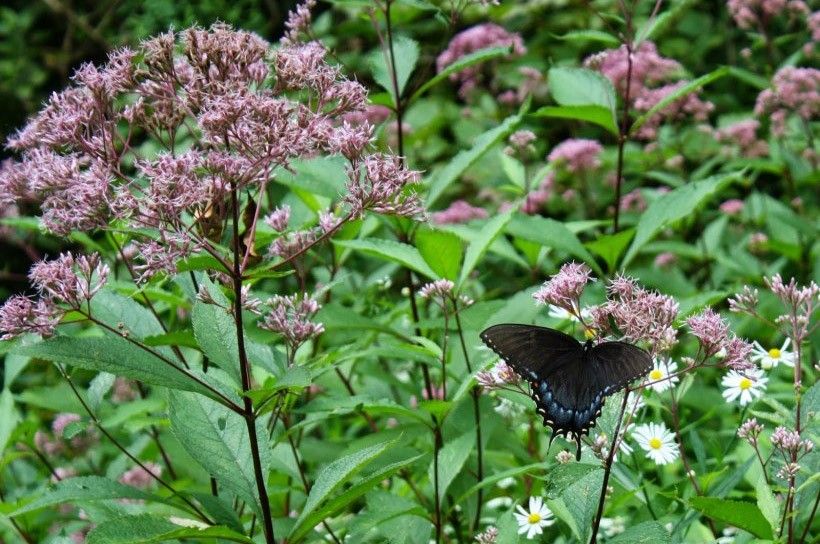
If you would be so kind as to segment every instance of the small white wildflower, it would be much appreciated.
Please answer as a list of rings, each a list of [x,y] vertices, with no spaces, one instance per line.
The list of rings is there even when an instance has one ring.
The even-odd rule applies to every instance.
[[[632,436],[641,448],[647,452],[647,457],[652,459],[655,463],[661,465],[670,463],[677,459],[679,452],[678,445],[675,443],[673,434],[667,428],[664,424],[650,423],[636,426],[632,434]]]
[[[764,375],[763,370],[754,368],[746,370],[742,373],[731,369],[723,378],[721,382],[724,388],[722,395],[727,402],[733,402],[739,398],[740,405],[744,406],[750,403],[755,399],[761,397],[765,390],[768,379]]]
[[[536,535],[543,534],[543,527],[551,526],[554,522],[553,515],[549,508],[544,504],[542,497],[531,497],[529,500],[529,511],[519,505],[515,508],[519,511],[514,513],[519,525],[518,534],[526,534],[526,538],[530,540]]]

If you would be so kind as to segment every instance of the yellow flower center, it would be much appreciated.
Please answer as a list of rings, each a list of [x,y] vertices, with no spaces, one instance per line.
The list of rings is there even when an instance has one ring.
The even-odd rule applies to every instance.
[[[649,375],[650,379],[654,381],[663,378],[663,374],[661,370],[657,369],[653,369],[650,373]]]
[[[649,440],[649,446],[653,449],[660,449],[662,446],[662,442],[659,438],[655,437],[654,437]]]
[[[537,513],[530,513],[528,517],[528,523],[531,524],[535,524],[541,521],[541,516]]]
[[[589,328],[585,328],[584,331],[584,335],[586,339],[590,340],[595,338],[596,334],[596,333],[595,329]]]
[[[753,383],[749,378],[744,377],[740,380],[739,384],[739,388],[742,390],[746,390],[752,387]]]
[[[769,356],[774,359],[779,359],[781,356],[781,350],[776,348],[773,348],[768,351]]]

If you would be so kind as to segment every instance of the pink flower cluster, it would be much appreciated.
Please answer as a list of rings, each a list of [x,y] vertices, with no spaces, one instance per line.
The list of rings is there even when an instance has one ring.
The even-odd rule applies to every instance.
[[[156,463],[148,462],[143,464],[145,468],[138,466],[133,467],[121,475],[119,479],[120,483],[140,489],[147,489],[153,481],[161,476],[162,472],[162,467]]]
[[[764,140],[758,139],[757,132],[760,124],[757,120],[749,119],[732,124],[715,131],[714,135],[717,141],[723,143],[736,149],[741,156],[749,158],[762,157],[767,156],[769,152],[769,148],[768,143]],[[731,148],[726,150],[728,155],[732,152]]]
[[[291,357],[301,345],[310,339],[324,332],[324,326],[311,320],[320,308],[319,303],[313,299],[306,296],[299,296],[295,295],[285,296],[276,295],[266,302],[270,309],[259,327],[281,334],[291,348]]]
[[[432,221],[437,224],[448,224],[465,223],[475,219],[482,219],[487,218],[488,214],[486,210],[482,208],[473,206],[464,200],[456,200],[450,204],[448,208],[439,212],[435,212],[431,214]]]
[[[425,284],[419,291],[419,297],[426,299],[435,298],[446,299],[451,297],[454,288],[454,284],[452,281],[445,279],[441,279]]]
[[[729,333],[729,326],[727,322],[711,309],[707,308],[699,314],[687,318],[686,322],[694,336],[699,340],[704,359],[723,352],[723,364],[733,369],[740,371],[752,368],[751,356],[753,345]]]
[[[553,163],[557,163],[564,167],[569,173],[575,173],[594,170],[600,166],[600,155],[603,150],[602,146],[597,141],[588,139],[568,139],[557,145],[548,155],[547,160]]]
[[[786,119],[790,112],[799,116],[804,122],[808,122],[820,116],[820,70],[812,68],[799,68],[788,66],[776,71],[772,81],[772,87],[763,91],[758,95],[755,107],[755,114],[760,117],[768,115],[771,120],[772,132],[778,136],[784,135],[786,130]]]
[[[512,384],[513,385],[519,383],[521,379],[519,375],[504,361],[499,361],[492,369],[478,372],[476,376],[477,382],[483,389],[487,391]]]
[[[74,256],[70,253],[63,253],[56,260],[35,262],[29,274],[29,278],[41,297],[36,300],[20,295],[11,296],[0,308],[0,330],[4,333],[0,339],[7,340],[29,332],[50,337],[65,311],[57,304],[66,304],[72,309],[78,309],[92,298],[106,283],[109,272],[108,266],[102,262],[98,254]]]
[[[485,23],[470,28],[459,33],[451,40],[447,48],[437,58],[437,68],[439,72],[466,55],[479,50],[491,47],[510,47],[512,55],[521,56],[527,51],[519,34],[509,32],[502,27],[492,23]],[[481,70],[480,66],[473,65],[450,75],[450,81],[460,83],[459,94],[463,99],[479,84]]]
[[[617,49],[607,50],[589,57],[583,62],[586,67],[598,70],[609,79],[622,97],[626,97],[628,87],[631,106],[640,112],[648,111],[686,83],[682,81],[659,86],[659,84],[673,80],[683,70],[679,62],[660,56],[654,43],[645,40],[630,54],[625,45]],[[713,104],[700,100],[696,94],[691,93],[673,102],[650,118],[640,129],[637,134],[638,138],[649,140],[654,139],[660,125],[664,122],[691,116],[700,121],[704,121],[714,108]],[[631,57],[631,77],[628,77],[629,71]]]
[[[799,14],[805,14],[809,11],[807,5],[801,0],[727,0],[727,7],[730,14],[738,26],[743,29],[752,29],[756,30],[765,25],[771,19],[785,12],[789,12]]]
[[[677,341],[674,323],[678,313],[678,303],[671,297],[641,288],[634,279],[620,275],[613,279],[607,289],[607,302],[591,308],[590,313],[593,325],[596,330],[610,334],[617,332],[611,328],[612,321],[624,338],[633,342],[647,342],[652,348],[653,353],[668,351]]]
[[[545,305],[549,304],[566,310],[574,315],[580,315],[580,299],[586,284],[591,280],[591,270],[586,264],[571,262],[563,265],[557,274],[544,283],[533,295],[536,303]]]

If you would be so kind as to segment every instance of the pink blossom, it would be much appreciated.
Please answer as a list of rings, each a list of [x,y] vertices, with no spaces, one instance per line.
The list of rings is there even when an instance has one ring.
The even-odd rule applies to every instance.
[[[62,437],[65,430],[70,424],[81,421],[81,417],[77,414],[71,413],[61,413],[56,416],[52,423],[52,431],[56,437]]]
[[[284,204],[284,206],[277,208],[267,216],[265,217],[264,222],[277,231],[281,232],[287,230],[290,217],[290,206]]]
[[[722,363],[727,367],[737,371],[743,371],[755,367],[751,360],[751,356],[753,349],[753,345],[746,340],[733,336],[724,343],[725,356]]]
[[[52,483],[56,483],[65,479],[71,478],[77,475],[76,469],[72,467],[55,467],[54,472],[50,479]]]
[[[482,208],[473,206],[464,200],[456,200],[446,209],[439,212],[435,212],[431,214],[432,221],[437,224],[442,224],[465,223],[474,219],[482,219],[488,216],[487,211]]]
[[[527,51],[519,34],[509,32],[502,27],[492,23],[486,23],[466,29],[453,37],[446,50],[437,57],[437,68],[439,72],[462,57],[475,51],[491,47],[510,47],[513,55],[520,56]],[[477,86],[481,68],[477,66],[472,66],[450,75],[450,80],[461,84],[459,91],[459,96],[466,97],[473,88]]]
[[[565,167],[567,171],[574,173],[593,170],[600,166],[600,155],[603,150],[602,146],[596,140],[582,139],[568,139],[556,146],[549,154],[547,158],[549,162],[558,163]]]
[[[768,144],[763,140],[758,139],[756,134],[760,124],[757,120],[749,119],[732,124],[716,131],[715,136],[716,140],[723,143],[736,146],[742,156],[752,158],[766,156],[769,152]]]
[[[62,314],[50,301],[41,299],[35,301],[26,296],[16,295],[9,298],[0,309],[0,329],[3,333],[0,340],[9,340],[26,333],[39,334],[46,337],[53,335],[55,329],[61,318]]]
[[[364,109],[351,111],[343,115],[342,120],[353,125],[360,125],[366,123],[370,125],[378,125],[384,122],[392,115],[392,111],[386,106],[375,104],[368,104]]]
[[[281,334],[290,346],[292,356],[301,344],[325,331],[324,326],[311,320],[320,308],[319,303],[311,298],[297,295],[285,296],[276,295],[267,301],[270,310],[259,327]]]
[[[792,112],[807,122],[820,116],[820,70],[812,68],[799,68],[787,66],[775,73],[772,82],[772,87],[763,91],[758,95],[755,107],[755,113],[759,118],[768,114],[771,120],[773,133],[778,136],[782,136],[785,132],[785,124],[787,115]]]
[[[630,88],[630,96],[634,97],[639,95],[646,87],[668,80],[681,71],[681,65],[674,60],[665,58],[659,55],[655,44],[649,41],[643,41],[637,49],[632,52],[632,70]],[[586,67],[598,70],[610,80],[621,95],[625,95],[628,71],[627,52],[626,45],[619,48],[607,50],[589,57],[583,62]]]
[[[296,8],[288,13],[288,18],[285,24],[287,30],[284,36],[281,41],[286,44],[297,42],[299,38],[299,34],[307,32],[312,24],[311,10],[315,8],[316,0],[305,0],[296,6]]]
[[[655,266],[661,268],[665,268],[671,265],[677,261],[677,257],[674,253],[670,252],[664,252],[657,255],[654,261]]]
[[[802,0],[727,0],[727,6],[728,10],[738,27],[745,29],[752,29],[756,30],[762,26],[773,18],[778,16],[785,12],[789,12],[799,14],[808,14],[808,8]]]
[[[634,189],[634,190],[622,196],[620,206],[621,211],[636,211],[640,212],[645,210],[647,206],[646,201],[640,189]]]
[[[743,211],[744,205],[744,201],[737,199],[731,199],[723,202],[719,207],[720,211],[728,215],[736,215]]]
[[[752,418],[745,421],[740,427],[737,432],[738,437],[745,439],[753,445],[757,444],[757,439],[763,430],[764,426],[757,421],[756,418]]]
[[[521,378],[505,361],[499,361],[493,368],[488,371],[481,371],[477,373],[476,378],[478,383],[485,390],[490,390],[508,385],[514,385],[520,382]]]
[[[528,130],[518,130],[509,136],[508,140],[511,145],[519,149],[523,149],[536,140],[536,135],[532,131]]]
[[[422,298],[433,298],[437,297],[443,299],[451,298],[454,285],[452,281],[445,279],[441,279],[425,284],[419,291],[419,296]]]
[[[711,308],[707,308],[699,314],[687,318],[686,322],[691,330],[693,335],[697,337],[704,349],[706,357],[713,355],[724,348],[729,339],[729,328],[728,323],[724,320],[715,312]]]
[[[360,166],[352,166],[348,172],[348,193],[343,200],[350,205],[353,216],[361,217],[365,210],[372,210],[379,213],[412,217],[422,213],[421,203],[415,194],[402,191],[408,185],[418,181],[418,173],[405,168],[398,157],[381,154],[367,156]]]
[[[138,466],[133,467],[121,475],[119,479],[120,483],[140,489],[147,489],[153,481],[161,476],[162,472],[162,468],[160,465],[150,462],[143,463],[145,468]]]
[[[696,93],[691,93],[672,102],[650,117],[638,130],[636,137],[646,140],[654,140],[657,135],[657,131],[664,122],[682,119],[692,118],[698,121],[706,121],[709,115],[714,109],[714,105],[710,102],[701,100]],[[633,105],[640,112],[647,112],[668,96],[675,92],[688,82],[682,81],[651,89],[644,88],[635,93]]]
[[[111,401],[117,404],[128,402],[138,397],[138,391],[133,382],[123,377],[116,377],[112,388]]]
[[[60,440],[54,439],[45,432],[41,430],[35,431],[34,442],[35,447],[43,453],[49,456],[53,456],[63,450],[63,442]]]
[[[586,285],[591,280],[591,270],[586,264],[571,262],[563,265],[558,273],[540,287],[533,295],[536,303],[540,304],[557,306],[577,315],[580,310],[580,298]]]

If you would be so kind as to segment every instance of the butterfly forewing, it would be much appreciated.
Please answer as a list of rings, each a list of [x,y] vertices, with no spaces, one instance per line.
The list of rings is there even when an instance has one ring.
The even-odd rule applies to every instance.
[[[547,376],[575,357],[580,357],[583,352],[583,347],[579,342],[567,334],[548,328],[519,324],[500,324],[488,328],[481,333],[482,340],[506,362],[524,378],[528,379],[531,371],[540,377]]]

